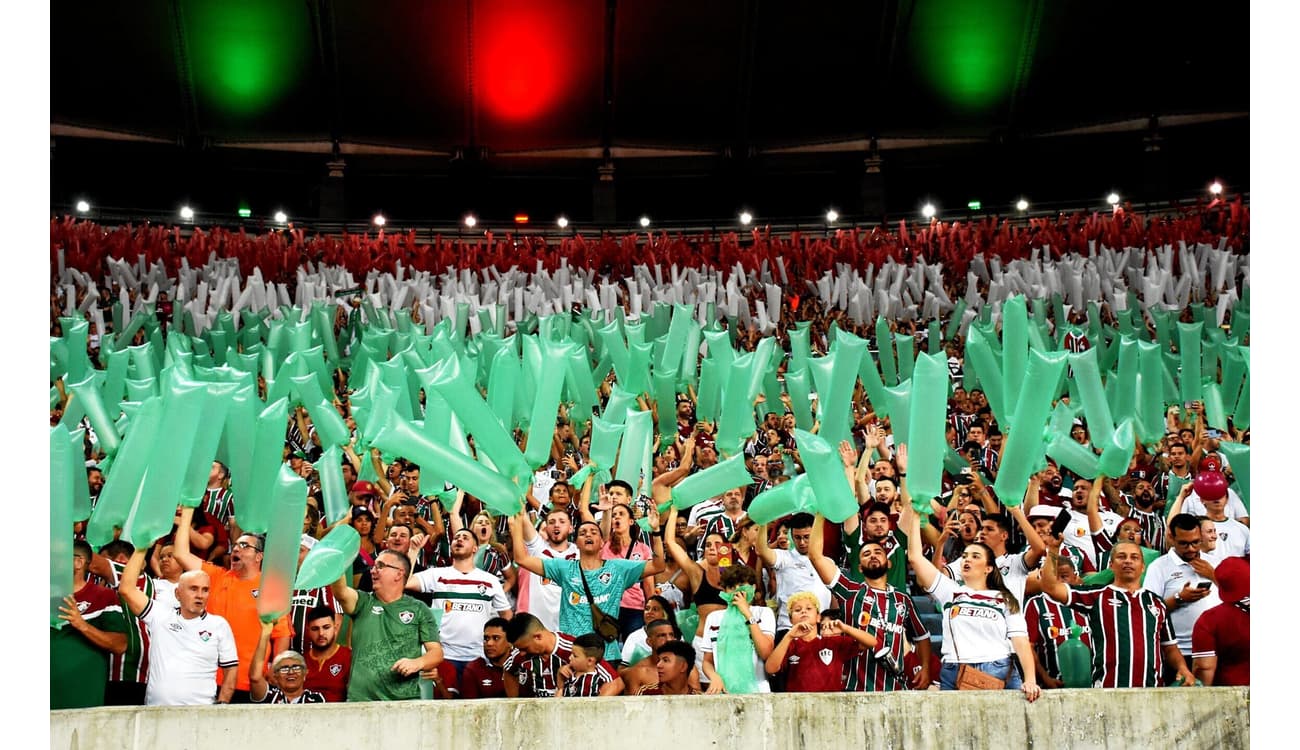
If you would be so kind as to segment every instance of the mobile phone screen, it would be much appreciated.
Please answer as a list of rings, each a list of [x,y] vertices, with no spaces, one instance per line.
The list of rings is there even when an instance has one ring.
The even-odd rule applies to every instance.
[[[1071,521],[1071,515],[1068,510],[1062,509],[1054,521],[1051,527],[1051,531],[1054,536],[1061,536]]]

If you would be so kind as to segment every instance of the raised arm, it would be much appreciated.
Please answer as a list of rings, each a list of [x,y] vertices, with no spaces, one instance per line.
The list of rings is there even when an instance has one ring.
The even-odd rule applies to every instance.
[[[1102,522],[1099,509],[1099,500],[1101,492],[1102,484],[1105,478],[1103,475],[1098,475],[1092,483],[1086,499],[1086,513],[1089,523],[1089,528],[1090,534],[1095,534],[1101,532],[1104,528]]]
[[[1046,548],[1046,558],[1041,569],[1040,578],[1040,589],[1048,596],[1061,603],[1068,603],[1070,590],[1068,586],[1058,578],[1057,567],[1060,555],[1060,547],[1063,541],[1061,537],[1050,534],[1043,540]]]
[[[1016,506],[1008,509],[1010,514],[1016,522],[1026,539],[1028,546],[1024,552],[1024,559],[1026,567],[1031,571],[1036,569],[1046,550],[1044,542],[1030,523],[1022,506]],[[1037,492],[1036,486],[1031,482],[1030,491]]]
[[[449,513],[448,524],[450,533],[452,537],[464,527],[462,515],[462,510],[466,492],[458,487],[456,492],[455,499]]]
[[[347,573],[331,584],[331,590],[334,596],[339,603],[344,613],[350,615],[355,613],[358,600],[358,594],[357,590],[347,585]]]
[[[516,565],[539,576],[544,576],[543,561],[539,558],[528,554],[522,534],[512,533],[512,549]],[[518,526],[528,526],[526,510],[521,509],[520,513],[513,518],[512,523]]]
[[[375,484],[386,497],[392,493],[392,486],[387,477],[387,468],[383,463],[381,458],[379,449],[371,447],[370,456],[373,470],[376,475],[376,479]]]
[[[676,523],[678,516],[677,507],[671,506],[663,530],[664,543],[666,551],[670,554],[679,567],[687,573],[693,591],[697,588],[704,574],[703,568],[690,557],[678,541],[676,531]]]
[[[642,577],[649,580],[649,583],[653,584],[653,577],[667,569],[664,558],[664,544],[661,535],[660,519],[655,505],[651,503],[648,511],[647,518],[651,526],[651,541],[652,559],[645,564]]]
[[[203,561],[197,556],[192,553],[190,543],[190,535],[194,508],[186,507],[181,509],[173,547],[173,558],[187,571],[201,569]]]
[[[814,514],[814,520],[809,542],[808,557],[823,583],[829,586],[836,582],[840,574],[838,566],[831,560],[824,555],[824,519],[820,512]],[[848,564],[853,565],[855,561],[850,560]],[[766,536],[760,533],[760,537]],[[769,669],[769,673],[775,671]]]
[[[249,668],[250,698],[255,702],[261,702],[265,697],[268,691],[268,683],[265,673],[268,647],[274,622],[261,622],[260,634],[258,642],[253,653]]]
[[[774,550],[769,546],[767,524],[758,524],[757,545],[757,550],[760,560],[766,565],[770,567],[775,565],[777,560],[777,556]]]
[[[917,581],[927,591],[940,573],[937,567],[929,560],[924,557],[920,528],[920,517],[911,508],[910,503],[905,503],[899,523],[906,526],[908,541],[907,553],[909,563],[915,572]]]
[[[149,599],[140,589],[137,584],[138,579],[143,569],[146,552],[137,548],[128,561],[120,577],[118,591],[124,601],[133,615],[139,616],[148,605]]]

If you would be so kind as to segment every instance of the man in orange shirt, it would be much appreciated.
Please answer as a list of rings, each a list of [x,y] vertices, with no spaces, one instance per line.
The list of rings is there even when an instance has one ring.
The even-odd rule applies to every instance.
[[[201,570],[210,576],[211,590],[207,605],[208,612],[225,617],[233,631],[239,660],[236,687],[231,703],[251,703],[249,673],[252,657],[261,635],[261,627],[257,609],[257,597],[261,582],[263,547],[262,536],[243,533],[231,547],[229,570],[204,561],[191,552],[189,536],[192,508],[183,508],[175,539],[173,557],[186,571]],[[291,632],[286,615],[276,622],[271,634],[272,649],[268,659],[289,647]]]

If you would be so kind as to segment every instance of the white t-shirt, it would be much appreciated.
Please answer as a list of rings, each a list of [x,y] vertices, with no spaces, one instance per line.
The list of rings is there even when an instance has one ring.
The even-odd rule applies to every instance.
[[[791,625],[789,618],[787,603],[789,597],[798,592],[809,591],[816,595],[821,612],[830,607],[831,593],[821,579],[809,558],[794,551],[778,549],[774,551],[776,560],[772,568],[777,574],[777,599],[780,606],[776,621],[778,630],[790,629]]]
[[[1025,552],[1011,554],[1006,554],[998,556],[995,561],[1004,582],[1009,590],[1017,597],[1017,601],[1023,609],[1025,602],[1025,588],[1028,575],[1032,572],[1025,563]],[[961,581],[961,560],[959,559],[947,564],[946,568],[953,580]]]
[[[495,575],[476,568],[463,572],[449,566],[427,569],[414,574],[422,592],[432,594],[434,608],[443,612],[439,628],[439,638],[446,660],[471,661],[483,657],[483,625],[501,612],[510,609],[510,602]]]
[[[633,657],[639,649],[644,652],[649,652],[653,650],[648,647],[647,635],[644,627],[636,630],[629,635],[623,645],[621,653],[621,659],[624,665],[629,665],[634,663]]]
[[[173,609],[179,606],[179,602],[175,595],[177,584],[164,578],[155,578],[153,581],[153,598],[156,605],[168,609]]]
[[[548,630],[554,631],[558,630],[559,615],[562,593],[560,585],[556,582],[535,574],[520,567],[518,574],[518,610],[536,616]],[[567,547],[560,551],[554,550],[542,536],[539,534],[526,544],[528,555],[541,558],[576,560],[580,557],[575,543],[567,542]]]
[[[1010,637],[1029,635],[1022,607],[1018,613],[1010,613],[1001,593],[994,591],[977,591],[959,583],[946,576],[938,575],[927,590],[943,608],[943,629],[942,662],[948,663],[983,663],[1007,658],[1012,652]]]
[[[233,633],[226,619],[211,613],[188,619],[181,616],[178,608],[166,608],[151,600],[140,615],[149,632],[149,666],[145,699],[147,705],[177,706],[182,705],[209,705],[213,703],[217,692],[216,676],[219,668],[238,666],[239,661]]]
[[[1064,533],[1064,542],[1079,549],[1088,559],[1094,568],[1098,568],[1098,559],[1095,544],[1092,539],[1090,524],[1086,513],[1070,508],[1071,520]],[[1104,510],[1098,510],[1102,523],[1102,530],[1112,537],[1119,524],[1123,521],[1123,517],[1110,511]]]
[[[1228,496],[1228,501],[1225,506],[1225,515],[1230,519],[1238,519],[1249,516],[1249,512],[1236,492],[1230,488],[1227,490]],[[1203,502],[1194,488],[1185,499],[1182,508],[1182,512],[1199,516],[1206,515],[1206,510]]]
[[[700,647],[700,654],[714,653],[717,647],[717,642],[723,617],[727,610],[722,608],[709,614],[705,621],[704,633]],[[752,606],[751,613],[758,618],[758,627],[761,632],[774,638],[776,629],[775,619],[769,607]],[[756,684],[756,693],[770,693],[771,689],[767,679],[763,660],[759,659],[756,649],[753,654]]]
[[[1150,563],[1143,580],[1143,588],[1155,593],[1163,598],[1173,597],[1188,584],[1194,585],[1209,580],[1198,575],[1189,563],[1183,561],[1173,549]],[[1179,605],[1170,611],[1169,619],[1175,634],[1179,650],[1187,657],[1192,653],[1192,632],[1196,621],[1202,613],[1221,603],[1217,585],[1211,584],[1208,595],[1198,601]],[[1207,556],[1207,561],[1217,564],[1213,558]]]
[[[1216,547],[1216,556],[1220,559],[1233,556],[1243,557],[1250,555],[1250,528],[1231,518],[1224,521],[1215,522],[1219,537]]]

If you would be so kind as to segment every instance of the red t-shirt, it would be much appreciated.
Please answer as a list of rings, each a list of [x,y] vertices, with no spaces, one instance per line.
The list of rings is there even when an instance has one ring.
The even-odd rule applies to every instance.
[[[352,653],[350,647],[340,646],[330,658],[320,663],[314,658],[309,649],[304,655],[307,666],[304,688],[321,693],[327,702],[345,702],[348,682],[352,663]]]
[[[505,697],[502,667],[495,667],[485,659],[481,657],[467,664],[461,676],[460,689],[460,696],[465,699],[492,698]]]
[[[781,668],[786,674],[786,692],[839,692],[845,689],[844,670],[846,663],[860,652],[860,644],[848,635],[818,637],[810,640],[792,639]]]
[[[1213,656],[1217,659],[1213,680],[1214,686],[1248,686],[1250,682],[1250,616],[1246,610],[1234,603],[1224,603],[1208,609],[1195,622],[1192,638],[1192,658]]]

